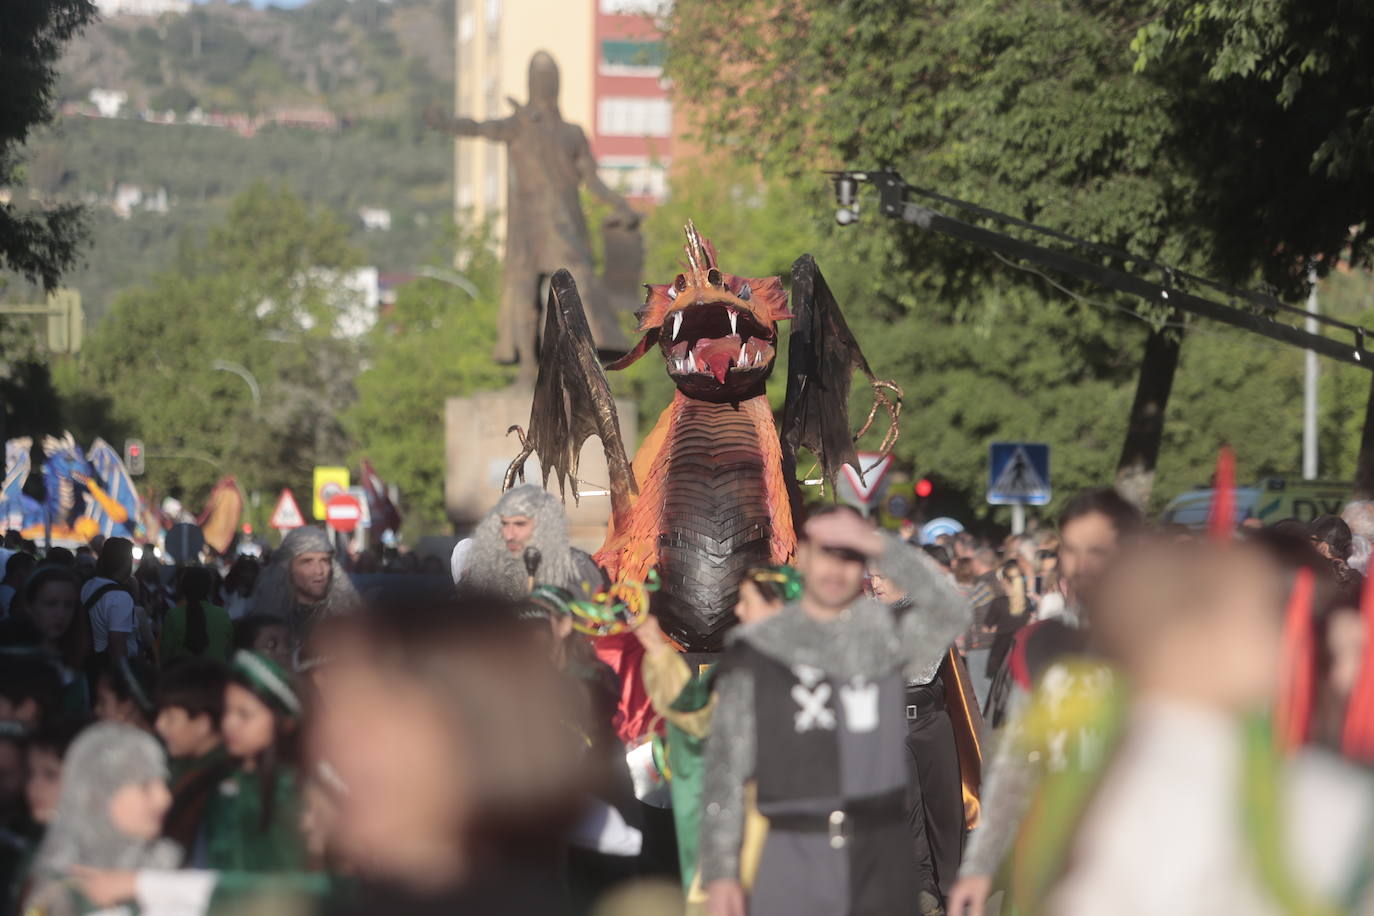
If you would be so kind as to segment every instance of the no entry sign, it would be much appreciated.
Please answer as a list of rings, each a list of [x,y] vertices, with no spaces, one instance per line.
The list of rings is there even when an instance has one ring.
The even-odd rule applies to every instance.
[[[357,528],[362,516],[362,506],[358,499],[346,493],[333,496],[326,502],[326,525],[333,530],[343,533],[351,533]]]

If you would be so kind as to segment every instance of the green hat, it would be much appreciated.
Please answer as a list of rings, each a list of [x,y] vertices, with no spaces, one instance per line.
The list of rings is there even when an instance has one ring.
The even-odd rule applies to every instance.
[[[297,719],[302,713],[302,704],[291,684],[290,677],[278,664],[260,653],[240,649],[233,657],[230,671],[244,680],[249,688],[267,704],[284,714]]]
[[[799,600],[802,594],[803,586],[801,575],[795,568],[789,565],[781,565],[773,567],[762,567],[749,569],[746,573],[746,578],[754,583],[768,586],[786,602]]]

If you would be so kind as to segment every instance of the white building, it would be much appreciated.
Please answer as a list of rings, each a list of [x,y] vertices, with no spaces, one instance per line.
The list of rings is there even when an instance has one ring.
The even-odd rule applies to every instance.
[[[124,90],[96,88],[91,90],[88,98],[96,108],[101,117],[110,118],[116,118],[128,100],[128,95]]]
[[[372,231],[389,231],[392,227],[392,215],[390,209],[375,207],[361,207],[358,211],[358,215],[365,229]]]
[[[184,14],[190,11],[192,0],[96,0],[96,4],[102,16],[109,17],[119,15],[142,16],[159,16],[166,13]]]

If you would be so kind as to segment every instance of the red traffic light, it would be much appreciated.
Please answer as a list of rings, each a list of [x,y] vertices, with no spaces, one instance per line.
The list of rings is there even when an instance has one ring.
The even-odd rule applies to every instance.
[[[136,444],[131,444],[128,450],[130,457],[138,457],[142,452],[141,446]]]
[[[933,493],[933,483],[927,478],[922,478],[915,483],[914,488],[915,495],[920,498],[927,498]]]

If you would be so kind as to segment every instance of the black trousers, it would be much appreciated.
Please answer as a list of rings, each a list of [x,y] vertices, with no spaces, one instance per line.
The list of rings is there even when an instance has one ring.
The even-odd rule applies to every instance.
[[[943,901],[955,881],[960,863],[966,831],[958,754],[950,718],[941,703],[941,708],[923,712],[909,720],[906,742],[908,775],[907,802],[909,826],[920,889],[929,891]]]

